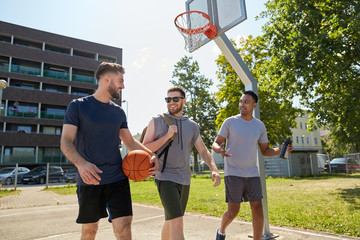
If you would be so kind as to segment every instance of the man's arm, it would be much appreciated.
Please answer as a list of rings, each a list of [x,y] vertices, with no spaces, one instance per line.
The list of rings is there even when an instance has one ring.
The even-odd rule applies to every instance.
[[[98,185],[101,179],[97,173],[102,173],[102,171],[93,164],[84,159],[78,152],[74,146],[74,142],[78,128],[77,126],[72,125],[68,124],[64,124],[63,126],[61,138],[60,143],[60,147],[65,156],[77,167],[80,175],[84,183]]]
[[[211,178],[212,176],[212,181],[215,181],[214,186],[214,187],[219,186],[221,182],[221,178],[219,174],[218,170],[214,161],[209,151],[206,147],[200,135],[199,135],[195,143],[195,147],[199,153],[201,157],[204,161],[209,167],[212,172]]]
[[[152,119],[149,124],[147,128],[146,134],[145,134],[143,143],[145,147],[149,148],[150,150],[155,152],[156,151],[162,147],[173,135],[177,133],[177,126],[175,125],[170,125],[166,134],[160,138],[156,140],[155,141],[154,124],[154,119]]]
[[[231,157],[232,155],[227,153],[225,149],[224,151],[225,141],[227,139],[219,135],[215,138],[213,145],[212,144],[212,148],[215,152],[220,154],[225,157]]]
[[[124,143],[125,145],[130,151],[135,150],[142,150],[150,154],[152,157],[150,160],[151,163],[154,163],[154,167],[150,168],[149,170],[150,170],[149,174],[150,176],[155,174],[157,171],[159,166],[157,157],[153,152],[138,141],[134,139],[129,130],[130,129],[125,128],[121,128],[123,129],[120,129],[120,138]]]

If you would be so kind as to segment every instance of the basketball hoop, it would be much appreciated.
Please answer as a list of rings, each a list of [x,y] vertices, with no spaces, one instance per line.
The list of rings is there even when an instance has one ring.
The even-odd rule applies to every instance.
[[[210,39],[214,38],[217,33],[217,29],[215,25],[211,24],[210,18],[206,13],[198,11],[189,11],[180,14],[176,17],[174,21],[175,25],[183,36],[185,40],[185,48],[188,52],[193,51],[201,47],[203,37],[205,36]]]

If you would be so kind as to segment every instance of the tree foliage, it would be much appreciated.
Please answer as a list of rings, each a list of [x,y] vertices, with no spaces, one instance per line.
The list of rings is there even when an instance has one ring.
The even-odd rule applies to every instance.
[[[311,110],[311,116],[310,127],[315,128],[317,124],[321,126],[328,125],[336,142],[346,143],[352,147],[353,151],[360,151],[360,61],[360,0],[297,0],[293,1],[287,0],[269,0],[266,5],[267,9],[261,16],[270,19],[263,28],[264,33],[263,38],[269,50],[269,59],[268,74],[272,76],[274,89],[282,95],[291,98],[298,95],[302,104]]]
[[[250,35],[248,39],[241,38],[235,48],[239,53],[243,60],[250,70],[257,81],[258,79],[258,92],[259,98],[260,116],[267,128],[269,143],[274,144],[283,142],[286,137],[291,136],[291,132],[290,128],[295,127],[295,119],[300,110],[292,108],[292,101],[288,98],[280,94],[273,88],[272,83],[274,79],[268,72],[269,59],[268,56],[269,52],[265,43],[261,37],[254,38]],[[218,66],[219,92],[216,93],[216,99],[222,106],[217,117],[216,123],[219,128],[224,120],[229,117],[234,115],[239,114],[239,101],[241,96],[245,89],[245,87],[227,60],[224,55],[220,55],[216,62]],[[231,42],[235,45],[234,41]]]
[[[210,88],[213,84],[212,80],[205,78],[205,76],[200,74],[198,62],[192,60],[192,57],[184,56],[175,66],[172,77],[175,79],[169,81],[175,86],[179,86],[185,89],[187,94],[186,98],[187,102],[184,107],[184,114],[194,121],[199,124],[200,134],[207,147],[209,150],[216,135],[216,128],[215,121],[218,107],[215,101],[215,97],[209,92]],[[194,149],[195,166],[197,166],[197,151]]]

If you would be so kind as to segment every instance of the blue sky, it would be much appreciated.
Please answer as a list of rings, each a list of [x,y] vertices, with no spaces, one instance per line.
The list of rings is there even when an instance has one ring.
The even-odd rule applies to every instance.
[[[184,49],[184,40],[174,25],[174,19],[180,13],[185,11],[185,0],[131,0],[52,0],[0,0],[0,7],[1,11],[0,20],[11,23],[76,38],[108,45],[116,47],[123,48],[123,65],[126,69],[125,80],[125,89],[122,95],[128,103],[128,111],[125,103],[124,110],[128,113],[129,127],[133,134],[140,132],[146,126],[153,116],[166,111],[166,106],[164,99],[167,89],[172,85],[168,82],[172,77],[174,66],[184,55],[191,56],[199,63],[201,74],[213,80],[215,86],[210,91],[216,91],[216,86],[219,82],[216,78],[217,67],[215,61],[220,52],[216,44],[212,41],[193,53],[187,53]],[[264,21],[255,21],[255,17],[259,15],[265,8],[264,4],[267,0],[246,0],[247,20],[229,30],[226,34],[228,38],[235,39],[240,36],[259,35]]]

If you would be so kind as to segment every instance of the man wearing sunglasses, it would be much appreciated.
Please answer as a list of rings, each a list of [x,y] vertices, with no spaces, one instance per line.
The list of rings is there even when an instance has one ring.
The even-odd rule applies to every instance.
[[[159,194],[165,211],[165,222],[162,229],[162,239],[180,240],[184,239],[183,226],[183,219],[189,194],[191,174],[190,165],[190,154],[193,147],[195,146],[201,157],[211,170],[212,181],[215,181],[214,187],[219,186],[221,179],[218,170],[210,153],[206,147],[200,135],[198,124],[183,115],[183,108],[186,101],[185,94],[185,90],[179,87],[173,87],[167,90],[167,96],[165,100],[167,104],[168,111],[165,115],[171,119],[173,125],[168,126],[160,116],[154,117],[149,124],[144,139],[144,145],[152,151],[158,154],[167,146],[170,139],[174,136],[173,141],[168,149],[168,153],[159,158],[159,170],[155,176]]]

